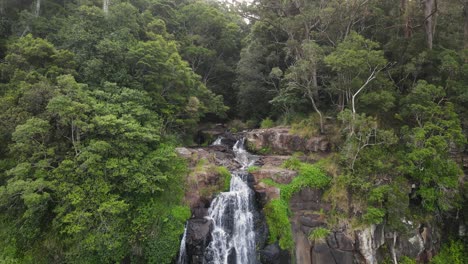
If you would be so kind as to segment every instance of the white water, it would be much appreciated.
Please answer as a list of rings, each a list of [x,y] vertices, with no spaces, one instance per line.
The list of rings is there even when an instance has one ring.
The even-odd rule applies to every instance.
[[[223,145],[221,144],[222,142],[223,137],[222,139],[222,137],[218,137],[212,144],[212,146]]]
[[[180,248],[179,257],[177,263],[179,264],[183,264],[187,263],[186,246],[186,241],[187,225],[184,230],[183,236],[182,239]]]
[[[245,169],[255,163],[256,157],[248,153],[244,147],[244,138],[237,141],[233,148],[235,155],[235,159],[242,167],[240,171],[233,172],[230,184],[230,191],[222,193],[214,199],[209,209],[209,214],[208,218],[212,220],[214,225],[214,229],[212,233],[212,241],[208,246],[205,254],[209,264],[225,264],[229,263],[244,264],[255,263],[255,237],[253,219],[252,206],[253,192],[246,183],[248,175]]]
[[[251,264],[256,263],[255,238],[253,212],[253,192],[247,184],[247,178],[249,174],[244,169],[254,164],[257,158],[246,151],[244,147],[244,139],[236,142],[233,148],[235,155],[235,160],[243,167],[238,171],[232,172],[229,192],[224,192],[220,194],[213,200],[209,209],[207,218],[213,222],[212,240],[205,251],[205,264]],[[185,238],[186,234],[184,233],[181,246],[178,264],[184,264],[187,262],[185,248]],[[219,138],[212,145],[220,144],[221,139]]]

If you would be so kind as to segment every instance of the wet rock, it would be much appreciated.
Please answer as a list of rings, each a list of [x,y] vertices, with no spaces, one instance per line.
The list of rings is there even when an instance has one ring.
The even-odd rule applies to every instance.
[[[346,251],[353,251],[354,249],[354,243],[353,239],[341,232],[336,232],[335,235],[336,240],[338,244],[338,248],[341,250]]]
[[[325,224],[324,222],[319,215],[313,214],[307,214],[309,215],[304,215],[299,217],[299,223],[303,225],[303,226],[312,227],[317,227],[322,226]]]
[[[352,252],[347,251],[343,251],[336,249],[330,249],[331,253],[336,264],[353,264],[353,259],[354,257]]]
[[[307,237],[300,229],[298,231],[299,226],[293,224],[293,234],[295,242],[295,249],[296,263],[311,263],[310,248],[311,246],[309,241]]]
[[[260,262],[263,264],[287,264],[291,263],[290,259],[291,259],[289,254],[287,250],[282,250],[277,243],[266,246],[263,250],[260,250]]]
[[[321,241],[322,242],[316,242],[312,250],[312,263],[317,264],[330,264],[341,263],[339,262],[335,262],[334,256],[333,255],[329,247],[325,242]],[[301,263],[305,263],[307,262],[303,262]]]
[[[191,256],[190,257],[189,263],[196,264],[203,264],[204,254],[205,250],[211,241],[211,232],[213,227],[211,221],[204,219],[192,219],[187,221],[187,229],[186,244],[187,256]]]

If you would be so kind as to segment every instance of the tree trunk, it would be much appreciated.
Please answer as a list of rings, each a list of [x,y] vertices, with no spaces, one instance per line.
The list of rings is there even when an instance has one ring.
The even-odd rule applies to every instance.
[[[35,17],[39,17],[40,13],[41,4],[41,0],[36,0],[35,3],[34,11],[34,15]]]
[[[425,30],[426,34],[427,46],[430,50],[432,50],[433,44],[433,40],[435,28],[435,17],[437,10],[437,1],[435,0],[422,0],[423,7],[425,20],[424,21]]]
[[[2,17],[5,13],[5,0],[0,0],[0,15],[2,15]]]
[[[317,74],[317,70],[314,66],[314,68],[312,71],[312,79],[314,90],[315,91],[308,91],[308,96],[311,101],[312,104],[314,109],[318,114],[320,119],[320,131],[322,135],[324,132],[323,116],[321,112],[318,108],[315,102],[314,95],[314,94],[318,94],[318,89]]]
[[[403,20],[403,29],[405,38],[411,38],[412,34],[412,30],[411,21],[408,11],[408,0],[401,0],[400,8],[400,12]]]
[[[103,0],[103,10],[105,14],[106,15],[107,15],[109,11],[109,7],[110,3],[111,0]]]
[[[465,0],[464,3],[463,9],[464,21],[464,48],[467,49],[468,49],[468,0]]]

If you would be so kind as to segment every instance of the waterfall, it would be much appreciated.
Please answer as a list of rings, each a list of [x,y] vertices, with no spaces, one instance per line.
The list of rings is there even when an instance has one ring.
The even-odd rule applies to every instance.
[[[225,264],[229,263],[244,264],[255,263],[255,238],[252,207],[253,197],[253,192],[247,184],[247,178],[249,174],[245,170],[247,167],[255,163],[256,157],[247,152],[244,147],[244,138],[237,141],[233,148],[235,154],[235,158],[242,166],[241,170],[233,172],[230,184],[230,191],[222,193],[214,199],[209,209],[209,214],[208,218],[213,221],[214,227],[212,234],[212,241],[206,249],[205,258],[209,264]]]
[[[182,237],[180,249],[179,256],[177,263],[180,264],[185,264],[187,263],[186,246],[186,241],[187,229],[187,225],[184,230],[183,237]]]
[[[222,145],[222,141],[223,137],[218,137],[212,144],[212,146]]]
[[[256,263],[256,252],[254,222],[254,193],[247,183],[249,174],[245,169],[255,163],[257,157],[247,152],[244,147],[244,139],[237,141],[233,148],[235,155],[235,160],[243,167],[238,171],[233,171],[230,183],[230,190],[219,194],[212,202],[208,210],[208,215],[206,219],[211,220],[213,224],[213,228],[211,232],[211,241],[204,251],[204,263],[209,264],[252,264]],[[186,234],[184,232],[178,264],[187,264],[185,238]],[[213,145],[219,144],[221,140],[217,139]]]

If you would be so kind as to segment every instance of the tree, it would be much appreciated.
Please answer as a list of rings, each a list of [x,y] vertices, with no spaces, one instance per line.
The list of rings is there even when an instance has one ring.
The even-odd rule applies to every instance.
[[[347,103],[351,103],[352,114],[356,116],[356,98],[366,87],[370,85],[372,81],[378,77],[379,72],[389,65],[383,55],[383,51],[376,49],[379,47],[378,43],[366,39],[353,31],[343,42],[339,44],[336,50],[329,55],[325,57],[324,62],[337,73],[337,77],[332,82],[331,87],[331,91],[335,93],[338,92],[339,98],[339,109],[342,110]],[[388,100],[393,100],[393,98],[388,98]]]
[[[318,66],[323,58],[323,51],[316,43],[309,41],[302,44],[301,54],[295,64],[291,66],[285,76],[286,84],[288,90],[299,90],[303,95],[309,99],[315,112],[319,115],[320,121],[320,129],[321,133],[324,133],[323,115],[322,114],[318,107],[318,98],[319,88],[317,78],[317,74]]]
[[[407,146],[406,157],[403,161],[402,171],[418,182],[417,193],[422,199],[422,206],[429,211],[446,211],[456,206],[458,197],[457,192],[458,181],[461,174],[460,168],[450,157],[450,153],[453,148],[464,145],[466,140],[462,132],[459,119],[451,103],[445,102],[445,92],[441,87],[430,84],[425,81],[419,81],[404,99],[401,115],[412,121],[404,130]]]

